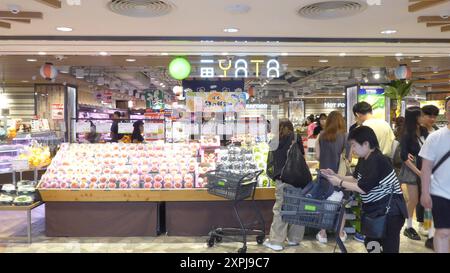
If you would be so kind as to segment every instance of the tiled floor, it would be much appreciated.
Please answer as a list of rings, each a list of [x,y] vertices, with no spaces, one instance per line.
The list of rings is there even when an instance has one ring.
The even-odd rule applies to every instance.
[[[66,253],[79,252],[147,252],[192,252],[196,253],[203,252],[235,253],[242,245],[234,242],[222,243],[211,248],[206,247],[206,237],[171,237],[167,236],[149,237],[138,237],[116,238],[111,237],[101,238],[51,238],[44,235],[45,224],[44,217],[44,205],[33,211],[33,244],[26,244],[26,237],[20,238],[11,238],[11,236],[26,236],[26,213],[8,212],[2,211],[0,214],[0,253],[23,252],[62,252]],[[319,244],[314,238],[307,237],[298,247],[288,247],[281,252],[288,253],[295,253],[322,252],[329,253],[333,252],[335,246],[335,242],[330,242],[326,245]],[[403,236],[401,237],[401,252],[432,252],[424,247],[424,241],[412,241]],[[366,252],[363,244],[351,239],[345,243],[349,253]],[[273,252],[263,246],[257,245],[253,239],[248,245],[248,252],[254,253]]]

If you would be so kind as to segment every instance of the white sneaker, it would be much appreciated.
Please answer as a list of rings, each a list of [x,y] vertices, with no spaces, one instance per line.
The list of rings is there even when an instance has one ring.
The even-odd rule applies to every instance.
[[[346,241],[348,237],[346,232],[344,231],[343,230],[344,236],[342,237],[340,236],[341,241],[344,242]]]
[[[297,246],[301,243],[298,242],[295,242],[287,240],[287,245],[290,246]]]
[[[275,251],[279,251],[283,250],[283,247],[282,246],[270,243],[270,242],[271,241],[267,240],[262,244],[265,246]]]
[[[323,237],[320,235],[320,231],[318,234],[317,232],[316,238],[319,242],[323,244],[327,244],[327,237]]]

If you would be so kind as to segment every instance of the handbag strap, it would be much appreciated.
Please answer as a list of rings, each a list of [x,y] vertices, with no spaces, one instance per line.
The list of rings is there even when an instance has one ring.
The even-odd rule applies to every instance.
[[[450,151],[448,151],[439,161],[433,168],[432,171],[433,174],[450,156]]]

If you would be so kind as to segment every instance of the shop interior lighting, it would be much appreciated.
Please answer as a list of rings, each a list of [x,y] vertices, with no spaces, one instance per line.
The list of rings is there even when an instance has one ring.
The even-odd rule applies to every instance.
[[[136,60],[137,59],[129,58],[125,60],[127,61],[125,62],[135,62]]]
[[[400,57],[403,56],[403,53],[396,53],[395,55],[396,57]]]
[[[38,59],[33,59],[31,58],[26,60],[29,62],[36,62],[37,60]]]
[[[322,59],[318,61],[321,63],[328,63],[329,61],[325,59]]]
[[[343,57],[347,55],[347,54],[343,52],[344,53],[340,53],[339,56]]]
[[[214,60],[210,59],[203,59],[199,62],[204,63],[214,63]]]
[[[381,34],[390,35],[397,33],[397,30],[393,30],[390,29],[386,30],[381,31]]]
[[[39,55],[43,56],[47,54],[46,52],[38,52],[38,56]]]
[[[412,63],[418,63],[422,61],[423,60],[417,59],[411,60]]]
[[[239,29],[235,28],[224,28],[223,31],[227,33],[235,33],[239,31]]]
[[[103,56],[107,56],[109,54],[107,52],[101,51],[103,52],[99,52],[99,55]]]
[[[55,28],[59,31],[64,32],[69,32],[73,31],[73,29],[69,27],[66,27],[63,26]]]

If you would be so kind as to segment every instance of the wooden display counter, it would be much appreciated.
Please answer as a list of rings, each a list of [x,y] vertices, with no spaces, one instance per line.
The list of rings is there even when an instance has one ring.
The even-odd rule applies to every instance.
[[[232,202],[216,196],[209,194],[205,188],[193,189],[149,190],[142,189],[136,190],[79,190],[39,189],[42,200],[46,202],[46,235],[50,237],[58,236],[79,237],[96,237],[113,236],[117,237],[140,236],[156,236],[161,232],[167,231],[168,235],[179,236],[190,236],[207,235],[212,226],[237,226],[238,223],[233,214]],[[275,188],[257,188],[255,194],[256,203],[266,222],[266,233],[272,220],[272,210],[275,194]],[[241,202],[243,220],[254,216],[250,201]]]
[[[197,189],[186,189],[154,190],[138,189],[134,190],[130,189],[123,190],[119,189],[115,190],[79,190],[47,189],[39,189],[39,192],[43,201],[48,202],[142,202],[187,201],[223,201],[224,199],[220,197],[214,196],[208,193],[206,188],[199,188]],[[255,200],[274,200],[275,192],[275,188],[256,188],[255,196]]]

